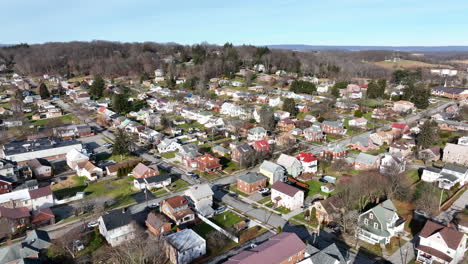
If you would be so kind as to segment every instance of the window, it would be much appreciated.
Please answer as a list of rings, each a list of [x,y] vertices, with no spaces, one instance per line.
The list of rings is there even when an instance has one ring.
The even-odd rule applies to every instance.
[[[368,219],[364,219],[364,224],[368,225]]]
[[[373,214],[371,212],[369,215],[370,220],[371,219],[373,219]]]
[[[374,223],[374,228],[377,229],[378,229],[378,224],[376,223]]]

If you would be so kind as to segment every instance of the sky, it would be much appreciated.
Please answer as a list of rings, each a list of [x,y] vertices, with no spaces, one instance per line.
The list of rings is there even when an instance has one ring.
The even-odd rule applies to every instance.
[[[0,10],[3,23],[0,29],[0,43],[12,44],[25,42],[29,44],[62,41],[80,41],[103,40],[127,42],[175,42],[183,44],[192,44],[206,41],[213,44],[222,44],[230,42],[236,45],[245,44],[261,45],[280,44],[332,45],[425,46],[457,46],[468,45],[468,0],[284,0],[280,1],[246,0],[215,1],[211,0],[75,0],[0,0]]]

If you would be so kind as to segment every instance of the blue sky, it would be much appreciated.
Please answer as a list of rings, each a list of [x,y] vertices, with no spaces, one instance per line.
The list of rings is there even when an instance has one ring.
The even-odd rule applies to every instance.
[[[410,45],[432,46],[437,45],[468,45],[468,0],[285,0],[281,1],[245,0],[220,1],[208,0],[171,0],[167,1],[151,0],[41,0],[0,0],[0,7],[3,24],[0,31],[0,43],[40,43],[52,41],[95,40],[107,40],[127,42],[153,41],[158,42],[176,42],[184,44],[191,44],[206,41],[210,43],[221,44],[225,43],[262,45],[269,44],[349,45]]]

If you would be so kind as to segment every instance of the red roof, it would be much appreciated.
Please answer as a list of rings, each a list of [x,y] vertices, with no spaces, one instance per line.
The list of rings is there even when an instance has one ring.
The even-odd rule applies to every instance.
[[[298,156],[296,158],[301,161],[304,162],[309,162],[316,161],[317,159],[312,153],[306,152],[300,152]]]
[[[99,112],[101,113],[105,111],[106,109],[107,108],[103,106],[99,108],[98,111]]]
[[[29,211],[30,210],[26,207],[8,208],[4,207],[0,207],[0,217],[3,217],[11,219],[15,219],[26,218],[30,216]]]
[[[404,123],[393,123],[392,128],[400,129],[401,130],[405,129],[407,125]]]
[[[255,141],[254,144],[258,147],[262,148],[267,147],[269,147],[269,142],[268,144],[267,140],[263,139],[261,140]]]
[[[44,208],[36,211],[34,211],[32,213],[32,218],[31,223],[41,222],[45,220],[52,219],[56,218],[50,208]]]
[[[464,235],[463,233],[456,230],[439,224],[432,221],[427,221],[424,227],[421,231],[420,236],[424,238],[427,238],[431,236],[436,233],[439,233],[448,246],[452,249],[456,250],[458,247]]]
[[[368,88],[368,85],[364,84],[359,84],[359,87],[364,88]]]

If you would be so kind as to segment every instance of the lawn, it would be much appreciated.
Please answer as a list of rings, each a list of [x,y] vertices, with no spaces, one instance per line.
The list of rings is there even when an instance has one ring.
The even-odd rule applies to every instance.
[[[229,160],[226,158],[222,157],[221,159],[220,157],[220,162],[223,166],[223,170],[227,173],[231,173],[235,171],[239,170],[239,167],[237,163],[233,161]]]
[[[388,255],[390,255],[397,251],[398,249],[406,243],[408,242],[404,240],[397,237],[392,237],[390,243],[385,246],[387,252],[385,253]]]
[[[359,242],[360,248],[359,250],[367,251],[367,253],[371,253],[368,255],[382,256],[382,250],[379,244],[377,244],[373,245],[366,242],[360,240]]]
[[[70,124],[76,124],[80,123],[79,119],[74,116],[75,115],[69,114],[67,114],[62,116],[54,118],[42,119],[33,121],[32,124],[36,126],[43,126],[48,123],[57,121],[58,122],[56,123],[61,122],[65,125]]]
[[[291,210],[281,207],[276,207],[274,210],[282,214],[286,214],[292,211],[289,211]],[[274,209],[273,208],[274,204],[272,202],[268,202],[270,203],[265,204],[266,207]]]
[[[390,69],[396,69],[394,68],[401,69],[409,69],[424,68],[428,68],[445,67],[452,68],[451,66],[445,65],[440,65],[432,64],[420,61],[412,60],[401,60],[396,62],[390,61],[384,61],[374,62],[372,63],[378,66]]]
[[[309,225],[316,227],[318,226],[318,222],[316,218],[310,217],[310,220],[306,220],[305,217],[304,212],[302,212],[292,218],[295,219],[299,221],[301,221]]]
[[[377,149],[370,151],[364,153],[366,153],[372,155],[378,155],[386,152],[388,147],[385,143],[384,145],[381,146]]]
[[[54,194],[57,198],[61,198],[69,196],[73,196],[77,192],[82,191],[86,193],[86,199],[106,196],[115,200],[116,202],[112,207],[117,207],[123,205],[127,205],[136,201],[130,196],[136,192],[132,190],[133,182],[134,177],[125,177],[117,180],[113,179],[104,180],[99,182],[93,183],[86,185],[81,177],[74,176],[78,178],[74,186],[54,190]]]
[[[96,160],[100,161],[105,160],[111,161],[110,160],[114,161],[118,163],[119,162],[130,160],[138,158],[138,156],[132,155],[131,154],[125,155],[115,155],[107,153],[98,153],[100,154],[96,155]]]
[[[164,189],[160,189],[151,193],[157,197],[163,196],[163,195],[167,194],[167,191]]]
[[[175,192],[179,191],[180,190],[189,186],[189,184],[183,180],[181,179],[179,179],[169,185],[168,188],[170,191]]]
[[[214,222],[214,223],[224,228],[228,227],[232,227],[236,224],[244,220],[245,219],[236,214],[230,211],[227,211],[223,213],[218,215],[217,215],[210,220]]]
[[[321,187],[323,184],[323,183],[313,180],[309,180],[311,181],[304,182],[309,185],[309,189],[307,195],[307,196],[311,196],[318,193],[323,194],[321,191]]]
[[[420,180],[418,169],[410,169],[406,171],[405,172],[406,175],[410,185],[415,183],[416,182]]]
[[[363,113],[363,117],[368,120],[372,120],[372,112],[368,112],[364,114]]]
[[[262,204],[264,204],[270,201],[271,201],[271,196],[267,196],[269,197],[262,198],[261,200],[257,201],[257,203]]]
[[[170,159],[175,158],[176,154],[176,152],[166,152],[168,153],[163,153],[159,155],[163,157],[165,157],[163,158]]]
[[[91,253],[91,254],[104,245],[104,237],[100,234],[98,229],[96,228],[95,230],[87,235],[87,245],[85,249],[77,253],[77,256],[80,256],[85,255]]]

